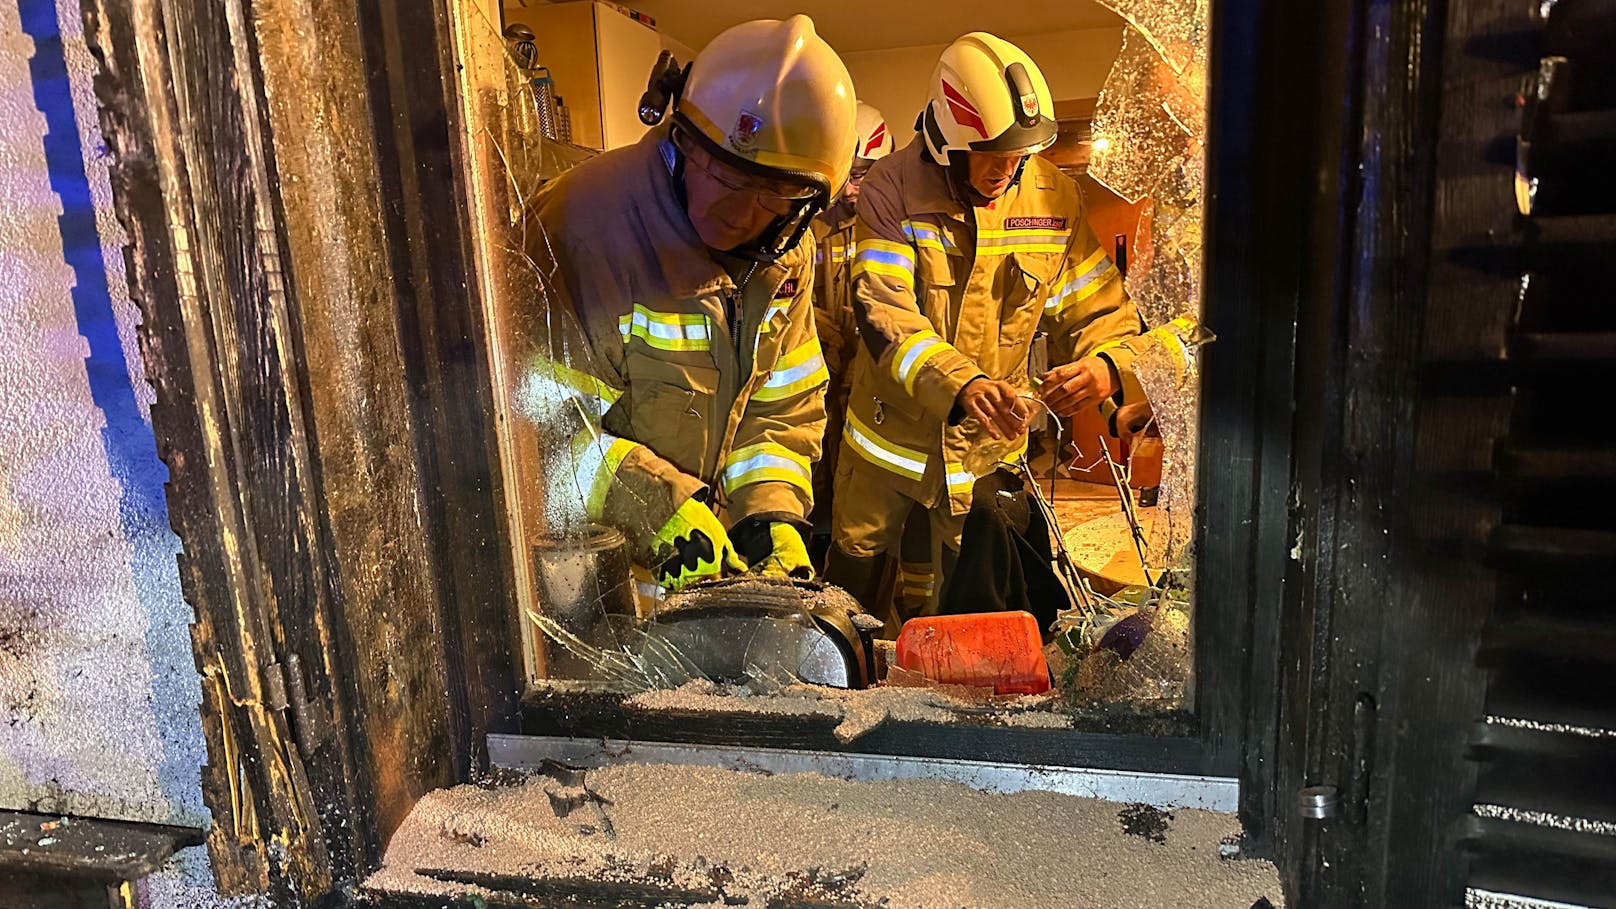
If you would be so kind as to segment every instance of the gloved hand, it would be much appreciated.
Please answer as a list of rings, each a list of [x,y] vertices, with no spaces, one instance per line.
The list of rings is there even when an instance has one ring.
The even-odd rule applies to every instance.
[[[737,523],[730,532],[738,551],[750,566],[751,571],[768,577],[812,579],[815,575],[800,528],[807,525],[801,519],[786,515],[763,514],[751,516]]]
[[[671,550],[671,554],[655,570],[658,583],[670,591],[677,591],[695,582],[721,578],[727,573],[743,573],[746,569],[728,535],[714,513],[703,503],[693,497],[686,500],[658,532],[653,542],[653,553],[658,556]]]

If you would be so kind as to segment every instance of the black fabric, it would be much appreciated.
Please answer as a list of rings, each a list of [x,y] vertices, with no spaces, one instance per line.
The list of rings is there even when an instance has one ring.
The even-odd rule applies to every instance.
[[[1002,469],[977,481],[973,491],[973,505],[965,520],[958,565],[944,577],[939,613],[947,615],[1024,610],[1034,615],[1045,638],[1059,610],[1068,607],[1067,595],[1052,565],[1053,557],[1049,525],[1018,474]]]

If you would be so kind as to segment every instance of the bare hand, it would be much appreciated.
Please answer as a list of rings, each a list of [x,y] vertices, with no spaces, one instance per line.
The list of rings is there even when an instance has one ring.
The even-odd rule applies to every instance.
[[[1025,431],[1028,415],[1027,410],[1019,399],[1015,387],[1007,382],[980,377],[967,384],[960,394],[959,401],[967,415],[976,419],[994,439],[1015,439]]]
[[[1071,417],[1087,407],[1091,407],[1120,390],[1120,383],[1109,362],[1100,357],[1092,356],[1054,368],[1041,378],[1039,393],[1044,402],[1058,417]]]

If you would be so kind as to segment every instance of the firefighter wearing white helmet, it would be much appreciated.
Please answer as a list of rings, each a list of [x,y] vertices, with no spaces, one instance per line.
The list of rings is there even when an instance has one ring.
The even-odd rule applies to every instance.
[[[826,450],[814,470],[815,507],[813,517],[816,557],[822,557],[828,546],[835,459],[834,441],[840,437],[850,380],[848,369],[857,337],[851,306],[851,273],[855,205],[861,181],[875,161],[891,153],[894,140],[879,109],[859,100],[855,118],[856,140],[852,153],[849,178],[837,201],[815,219],[813,230],[816,240],[814,300],[814,315],[830,380],[826,398],[827,413]]]
[[[1116,270],[1087,224],[1077,184],[1035,153],[1056,139],[1052,94],[1036,64],[1021,49],[986,32],[964,35],[946,49],[933,74],[928,104],[917,125],[920,140],[873,166],[860,192],[852,269],[858,346],[836,481],[832,547],[825,577],[849,589],[873,612],[887,557],[914,503],[927,508],[933,536],[942,542],[941,579],[946,584],[977,477],[966,465],[968,450],[992,439],[1024,445],[1034,379],[1045,404],[1062,416],[1140,392],[1128,374],[1132,354],[1124,342],[1139,333],[1140,321]],[[1050,335],[1051,361],[1063,364],[1039,377],[1028,376],[1028,347],[1040,327]]]
[[[572,481],[588,518],[625,532],[635,557],[667,589],[746,570],[785,576],[812,575],[802,534],[812,505],[811,466],[821,452],[826,372],[812,314],[813,248],[805,239],[811,219],[831,203],[847,179],[854,142],[854,97],[846,68],[805,16],[740,24],[717,36],[687,68],[663,56],[640,107],[646,122],[660,122],[670,101],[672,116],[632,146],[611,150],[577,166],[546,186],[533,205],[541,231],[532,231],[526,248],[549,292],[577,317],[583,342],[564,356],[553,325],[530,365],[537,385],[560,383],[573,389],[581,410],[598,409],[600,426],[584,426],[573,439]]]

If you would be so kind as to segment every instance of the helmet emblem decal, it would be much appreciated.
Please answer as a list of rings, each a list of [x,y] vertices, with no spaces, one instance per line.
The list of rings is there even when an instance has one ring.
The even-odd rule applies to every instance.
[[[758,115],[752,112],[743,110],[738,116],[734,126],[728,138],[730,144],[735,150],[745,153],[755,153],[756,147],[757,135],[763,126],[763,119]]]
[[[1038,98],[1035,92],[1020,95],[1020,103],[1023,114],[1029,119],[1036,118],[1039,114]]]
[[[942,82],[944,96],[953,118],[962,126],[974,129],[985,139],[989,138],[985,125],[977,109],[952,85],[945,78]]]
[[[870,137],[861,151],[860,155],[863,157],[870,157],[871,153],[879,149],[886,137],[887,131],[884,121],[877,125],[870,135]]]

